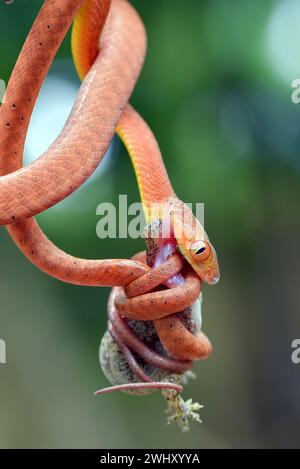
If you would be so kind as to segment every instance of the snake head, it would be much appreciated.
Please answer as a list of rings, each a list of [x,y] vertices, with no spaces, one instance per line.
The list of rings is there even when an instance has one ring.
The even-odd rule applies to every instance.
[[[187,260],[192,266],[201,279],[202,279],[211,285],[218,283],[220,276],[219,269],[216,252],[214,248],[208,239],[207,234],[204,239],[198,239],[188,242],[188,247],[189,255],[186,255]],[[179,249],[182,251],[182,249],[178,242]]]
[[[211,285],[215,284],[219,281],[220,275],[216,252],[209,239],[203,227],[199,221],[194,215],[189,207],[177,198],[173,198],[169,200],[169,211],[173,230],[179,250],[183,256],[193,268],[201,279]]]

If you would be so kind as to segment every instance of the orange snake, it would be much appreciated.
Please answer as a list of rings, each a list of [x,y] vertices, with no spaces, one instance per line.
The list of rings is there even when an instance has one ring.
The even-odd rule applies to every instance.
[[[12,73],[0,111],[0,225],[7,225],[7,230],[19,248],[31,262],[46,273],[63,281],[79,285],[119,287],[113,293],[115,314],[141,320],[153,320],[162,345],[182,363],[205,357],[211,352],[211,344],[203,333],[193,336],[174,313],[192,304],[200,294],[201,279],[214,284],[220,276],[215,252],[202,226],[176,196],[171,185],[156,141],[150,129],[128,102],[143,64],[146,48],[146,38],[143,24],[132,6],[125,0],[46,0],[28,36]],[[149,211],[152,203],[156,203],[168,211],[177,247],[181,254],[175,254],[159,266],[151,268],[145,263],[145,256],[140,255],[134,259],[87,260],[74,257],[57,248],[43,233],[33,216],[54,205],[78,188],[93,172],[103,157],[116,130],[128,150],[135,170],[147,222],[154,219]],[[22,164],[24,144],[33,108],[45,77],[60,45],[75,17],[72,39],[73,56],[78,73],[83,80],[76,102],[62,132],[52,145],[37,161],[23,168]],[[168,290],[154,290],[182,269],[184,263],[190,266],[185,269],[185,283]]]

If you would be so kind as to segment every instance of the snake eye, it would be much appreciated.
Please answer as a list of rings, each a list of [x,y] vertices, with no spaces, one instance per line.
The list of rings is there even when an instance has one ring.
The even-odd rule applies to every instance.
[[[211,250],[210,245],[205,241],[200,240],[202,241],[197,241],[192,244],[190,248],[190,253],[194,260],[199,261],[204,261],[209,257]]]

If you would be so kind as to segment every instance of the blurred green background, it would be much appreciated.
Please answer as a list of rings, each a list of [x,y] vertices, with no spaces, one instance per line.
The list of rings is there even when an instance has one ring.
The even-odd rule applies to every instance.
[[[146,63],[131,101],[150,124],[160,144],[171,180],[179,197],[190,202],[204,201],[206,228],[218,252],[222,276],[219,286],[204,288],[204,329],[213,342],[215,352],[209,360],[195,364],[198,379],[186,388],[185,395],[204,404],[202,425],[193,424],[189,434],[182,434],[176,426],[166,427],[164,412],[165,403],[159,394],[143,397],[114,394],[96,398],[93,391],[107,384],[98,364],[98,346],[106,327],[106,302],[110,290],[102,288],[86,288],[64,284],[43,274],[28,262],[14,245],[3,227],[0,231],[0,336],[7,344],[7,365],[0,365],[0,447],[199,448],[234,447],[300,447],[300,367],[291,363],[291,341],[300,337],[299,297],[300,106],[291,102],[291,81],[300,77],[300,3],[296,0],[151,0],[134,0],[134,4],[144,20],[148,34],[148,53]],[[115,143],[113,156],[91,181],[61,204],[38,217],[48,236],[61,247],[74,255],[93,258],[128,257],[143,248],[143,240],[99,240],[96,236],[96,206],[102,201],[116,202],[119,194],[128,194],[130,202],[139,200],[133,169],[120,144]],[[27,142],[27,159],[38,157],[35,148],[48,145],[49,134],[58,132],[57,121],[68,112],[79,85],[70,58],[70,39],[68,35],[58,55],[46,86],[42,103],[38,106]],[[27,33],[42,3],[38,0],[15,0],[15,5],[0,5],[0,78],[7,81]]]

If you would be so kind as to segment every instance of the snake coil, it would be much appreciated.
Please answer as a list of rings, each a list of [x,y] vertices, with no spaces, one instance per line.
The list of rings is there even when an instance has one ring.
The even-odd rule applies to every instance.
[[[100,348],[100,359],[104,372],[114,386],[98,391],[97,394],[115,390],[123,390],[131,392],[143,392],[148,389],[172,389],[180,393],[182,388],[178,382],[182,377],[192,366],[193,360],[207,357],[212,349],[207,337],[199,330],[198,318],[192,316],[192,306],[200,292],[201,282],[186,266],[181,256],[174,254],[158,267],[153,267],[149,251],[136,255],[133,259],[150,264],[151,270],[132,282],[123,289],[119,287],[113,288],[108,301],[108,331],[111,336],[104,335],[103,344]],[[185,280],[184,284],[178,288],[177,296],[178,302],[172,303],[166,313],[166,303],[169,290],[162,290],[164,283],[178,272],[182,272]],[[107,355],[107,346],[112,347],[111,340],[117,345],[117,349],[121,354],[109,352]],[[127,367],[122,363],[125,358]],[[156,298],[156,291],[161,292]],[[156,319],[152,322],[153,317],[161,317]],[[146,374],[145,368],[151,373]],[[129,384],[122,384],[127,380]],[[137,378],[141,383],[136,383]]]
[[[62,251],[47,238],[33,217],[62,200],[82,184],[99,164],[116,130],[128,149],[134,166],[139,170],[138,183],[144,205],[157,200],[168,200],[175,197],[156,140],[147,125],[128,103],[143,64],[146,48],[146,37],[144,27],[138,15],[126,0],[46,0],[28,35],[7,86],[4,103],[0,108],[0,225],[7,225],[8,232],[24,255],[41,270],[60,280],[77,285],[102,286],[124,285],[113,288],[108,307],[109,333],[121,351],[134,375],[150,388],[170,388],[180,392],[180,384],[154,382],[141,366],[140,362],[168,373],[182,375],[191,367],[193,361],[207,357],[212,349],[210,343],[192,318],[191,307],[198,299],[202,283],[197,275],[178,254],[174,254],[158,267],[154,267],[149,252],[136,255],[133,260],[122,259],[94,260],[76,258]],[[61,134],[46,152],[33,164],[22,169],[23,148],[32,111],[42,84],[56,53],[75,16],[72,39],[72,48],[77,70],[81,78],[85,77],[72,111]],[[186,281],[171,290],[162,287],[164,283],[180,271]],[[149,332],[158,344],[158,350],[146,344]],[[142,334],[136,325],[142,321],[146,325]],[[130,383],[131,388],[137,387],[138,383]]]

